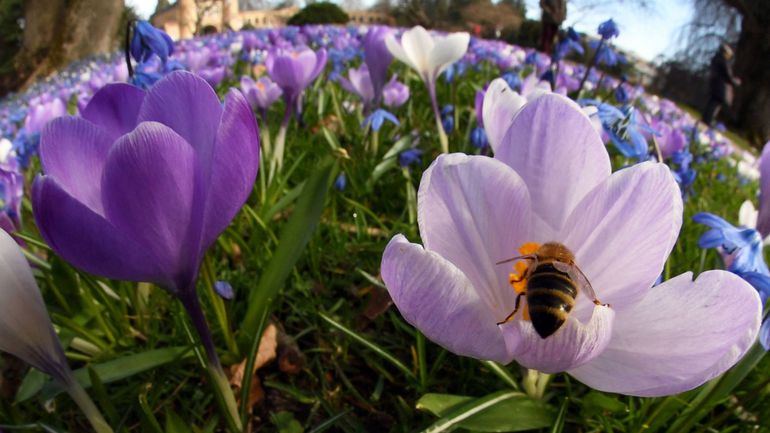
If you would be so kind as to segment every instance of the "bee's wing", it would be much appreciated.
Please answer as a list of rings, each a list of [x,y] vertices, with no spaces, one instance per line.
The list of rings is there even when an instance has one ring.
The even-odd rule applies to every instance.
[[[598,300],[594,290],[587,278],[579,268],[575,265],[562,262],[554,261],[552,263],[557,270],[568,274],[573,281],[577,284],[579,290],[585,291],[585,293],[593,302]]]

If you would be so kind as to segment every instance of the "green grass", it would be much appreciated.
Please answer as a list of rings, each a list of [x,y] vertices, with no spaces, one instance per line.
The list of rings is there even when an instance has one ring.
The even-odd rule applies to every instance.
[[[420,238],[413,215],[414,191],[423,172],[439,152],[426,90],[414,74],[398,66],[399,74],[413,90],[409,103],[394,112],[403,123],[398,128],[387,123],[379,133],[380,153],[375,159],[365,149],[371,137],[360,128],[362,115],[335,106],[331,91],[344,100],[354,101],[333,83],[321,79],[307,92],[304,128],[293,124],[288,135],[286,169],[268,189],[258,185],[244,209],[207,255],[199,290],[224,363],[227,369],[247,359],[252,340],[243,324],[252,299],[265,297],[267,289],[275,292],[267,319],[279,328],[278,359],[256,371],[263,392],[248,421],[257,432],[407,432],[489,427],[498,411],[521,414],[505,420],[543,432],[692,432],[769,431],[770,360],[764,356],[745,378],[719,398],[698,390],[668,398],[635,398],[595,392],[563,373],[541,381],[544,393],[536,401],[522,393],[527,371],[516,365],[502,366],[456,356],[427,340],[409,325],[390,304],[378,276],[382,251],[390,238],[400,232],[416,243]],[[152,285],[101,280],[79,272],[47,250],[29,242],[30,249],[51,267],[37,267],[36,276],[73,368],[95,367],[103,386],[88,390],[117,432],[213,432],[225,428],[191,340],[190,325],[178,300]],[[697,164],[698,177],[685,204],[683,231],[666,267],[666,277],[723,267],[717,252],[698,249],[697,240],[706,229],[690,221],[694,212],[711,211],[735,223],[741,202],[756,198],[757,184],[741,182],[725,160]],[[13,402],[19,380],[28,388],[45,378],[5,355],[1,362],[6,379],[0,404],[0,425],[25,425],[38,422],[60,431],[81,432],[90,429],[68,396],[45,384],[22,402]],[[321,179],[326,195],[318,223],[298,257],[281,251],[281,242],[302,237],[286,227],[312,213],[301,202],[302,188],[330,156],[349,179],[346,191],[330,189],[330,178]],[[473,153],[467,136],[474,123],[472,111],[475,88],[494,77],[492,69],[472,71],[451,88],[440,82],[439,101],[455,105],[456,123],[449,142],[452,150]],[[404,136],[427,151],[420,165],[407,172],[393,164],[373,183],[370,176],[388,149]],[[156,360],[152,367],[120,376],[121,369],[103,367],[132,355],[178,348],[179,355]],[[235,300],[222,302],[212,297],[206,286],[215,280],[229,280],[236,292]],[[270,132],[275,135],[283,107],[279,104],[271,112]],[[24,234],[39,239],[26,205]],[[268,270],[275,258],[289,267],[280,275]],[[676,421],[694,419],[688,430],[669,430]],[[338,143],[329,142],[321,127],[330,130]],[[615,169],[626,163],[614,154]],[[257,320],[248,329],[261,329]],[[691,408],[705,409],[702,416]]]

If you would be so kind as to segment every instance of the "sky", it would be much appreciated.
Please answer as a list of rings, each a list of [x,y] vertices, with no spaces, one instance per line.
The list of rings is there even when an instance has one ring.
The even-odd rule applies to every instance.
[[[683,27],[690,21],[693,13],[691,2],[686,0],[652,0],[652,10],[641,10],[637,7],[629,5],[629,0],[612,2],[600,1],[580,0],[577,5],[573,2],[569,2],[567,20],[564,26],[574,26],[576,30],[590,34],[595,34],[599,24],[612,17],[620,28],[621,33],[614,43],[618,46],[637,55],[646,60],[654,61],[658,56],[672,56],[681,45],[681,35]],[[140,16],[147,18],[154,12],[157,0],[125,0],[126,4],[134,7]],[[528,18],[540,19],[539,0],[526,0]],[[589,3],[597,4],[592,8],[581,6]],[[373,0],[364,0],[364,4]]]

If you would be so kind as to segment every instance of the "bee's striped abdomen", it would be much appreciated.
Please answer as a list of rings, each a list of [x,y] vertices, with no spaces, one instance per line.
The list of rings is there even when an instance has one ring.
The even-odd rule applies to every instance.
[[[539,263],[530,275],[527,282],[526,295],[528,311],[533,325],[537,333],[543,338],[550,336],[566,321],[569,313],[573,308],[577,294],[577,287],[568,274],[558,270],[549,262]]]

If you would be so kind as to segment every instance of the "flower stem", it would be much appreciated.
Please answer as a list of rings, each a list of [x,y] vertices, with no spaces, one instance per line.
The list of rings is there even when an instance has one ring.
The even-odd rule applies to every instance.
[[[448,145],[448,139],[443,127],[441,119],[440,111],[438,105],[435,87],[435,84],[431,82],[426,82],[430,96],[431,100],[432,107],[434,114],[442,152],[447,153],[449,152]]]
[[[593,56],[591,61],[588,65],[577,92],[578,98],[590,73],[597,60],[600,51],[604,43],[604,39],[601,39],[596,49]]]
[[[287,104],[282,123],[278,132],[273,150],[273,154],[271,157],[270,169],[268,179],[269,184],[283,165],[285,142],[288,126],[292,113],[291,104]]]
[[[378,153],[379,141],[379,131],[373,130],[372,133],[372,146],[371,150],[373,155],[376,157]]]
[[[534,399],[542,399],[551,376],[533,369],[528,369],[524,378],[523,377],[522,385],[527,395]]]
[[[94,429],[98,433],[113,433],[112,429],[107,423],[101,413],[92,400],[80,384],[72,376],[71,379],[65,384],[66,390],[84,414]]]
[[[242,426],[235,401],[234,395],[223,370],[218,356],[216,350],[211,332],[204,315],[199,299],[195,290],[188,290],[187,293],[180,294],[180,300],[185,307],[198,334],[207,356],[207,369],[215,392],[215,396],[225,417],[228,425],[231,431],[238,432],[242,432]]]

